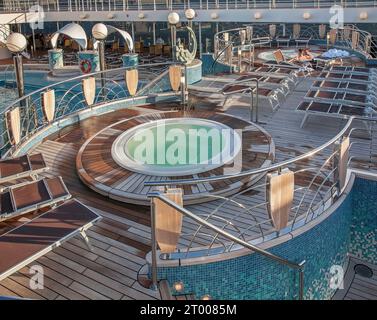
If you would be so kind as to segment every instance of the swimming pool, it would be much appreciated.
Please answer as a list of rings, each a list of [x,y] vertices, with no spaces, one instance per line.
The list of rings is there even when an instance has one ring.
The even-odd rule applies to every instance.
[[[281,50],[286,60],[290,60],[297,57],[298,51],[297,49],[283,49],[285,50]],[[274,53],[274,49],[273,51],[269,51],[261,52],[258,56],[259,59],[266,61],[273,61],[275,60]],[[311,54],[315,57],[321,54],[315,52],[311,52]]]
[[[49,76],[47,71],[37,71],[29,70],[24,73],[25,94],[28,94],[39,89],[47,86],[64,80],[64,78],[53,78]],[[3,73],[0,78],[0,111],[4,108],[8,106],[13,101],[18,98],[18,95],[16,87],[15,76],[13,71],[8,71]],[[74,84],[74,81],[68,81],[58,86],[55,88],[63,90],[68,89]]]
[[[270,251],[277,255],[298,263],[305,260],[305,299],[330,299],[336,290],[330,286],[330,280],[333,274],[332,266],[344,266],[347,259],[347,252],[371,263],[377,263],[377,191],[377,181],[356,178],[352,189],[338,208],[323,221],[305,232],[288,241],[273,247]],[[166,279],[172,284],[180,280],[184,283],[185,293],[194,293],[198,298],[207,294],[216,299],[298,299],[298,274],[287,267],[256,254],[249,254],[240,257],[222,261],[188,266],[159,268],[158,273],[160,279]]]

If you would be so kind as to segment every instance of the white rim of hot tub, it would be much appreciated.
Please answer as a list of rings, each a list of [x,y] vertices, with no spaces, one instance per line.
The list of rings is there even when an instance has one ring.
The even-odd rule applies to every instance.
[[[224,124],[212,120],[193,118],[177,118],[163,119],[141,124],[127,130],[123,133],[113,142],[111,150],[112,157],[118,165],[128,170],[147,175],[160,176],[180,176],[191,175],[212,170],[222,166],[228,163],[236,157],[241,150],[242,145],[240,136],[235,130]],[[165,124],[177,123],[179,129],[179,123],[182,123],[183,120],[185,124],[196,125],[202,125],[208,127],[211,129],[226,129],[231,131],[231,138],[235,142],[230,146],[230,142],[229,139],[225,140],[225,144],[220,153],[213,156],[204,163],[194,164],[179,164],[168,167],[157,164],[148,164],[139,162],[131,157],[127,152],[125,147],[127,143],[134,135],[138,130],[144,130]],[[210,161],[219,156],[222,161],[218,163],[210,163]],[[229,145],[230,147],[230,152],[227,152]]]

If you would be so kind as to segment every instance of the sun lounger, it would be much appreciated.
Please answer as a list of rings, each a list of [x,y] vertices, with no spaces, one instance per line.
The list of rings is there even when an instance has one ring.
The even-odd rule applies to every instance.
[[[366,82],[375,81],[376,77],[372,74],[368,75],[369,74],[360,74],[346,73],[336,72],[322,71],[317,77],[316,75],[316,79],[320,80],[324,79],[331,80],[338,80],[338,81],[342,80],[346,80],[356,82]]]
[[[273,111],[280,105],[279,94],[283,96],[283,100],[285,97],[284,93],[280,90],[276,89],[261,88],[258,88],[258,94],[259,98],[263,98],[268,100]],[[252,84],[248,85],[244,84],[227,84],[229,85],[225,85],[222,89],[221,92],[228,97],[233,94],[241,93],[245,93],[255,88]],[[224,106],[226,102],[226,100],[225,99]]]
[[[297,78],[300,74],[305,75],[298,70],[290,68],[286,68],[281,66],[271,66],[263,65],[265,66],[257,67],[253,67],[249,68],[248,73],[254,73],[262,75],[269,75],[273,74],[276,78],[278,76],[282,77],[286,77]]]
[[[330,67],[326,67],[323,71],[325,71],[337,73],[346,73],[359,74],[363,74],[367,75],[372,73],[376,73],[377,71],[377,69],[373,68],[360,67],[348,66],[328,66]]]
[[[280,36],[276,38],[277,46],[279,47],[286,46],[284,47],[289,47],[290,41],[291,41],[291,37],[286,37]]]
[[[44,255],[56,247],[60,246],[64,242],[80,233],[90,248],[90,246],[85,231],[101,218],[100,216],[78,201],[72,199],[24,224],[0,236],[0,280],[4,279],[20,269]]]
[[[64,183],[61,177],[55,177],[53,178],[46,178],[39,180],[20,184],[10,187],[1,193],[0,194],[0,221],[1,221],[17,217],[45,207],[51,206],[65,200],[69,199],[71,196]]]
[[[281,89],[284,95],[287,96],[290,92],[294,88],[296,84],[291,78],[287,77],[285,78],[272,76],[268,75],[252,74],[247,74],[241,76],[234,81],[245,81],[253,79],[258,79],[260,85],[262,85],[268,87],[276,88]]]
[[[351,105],[363,105],[368,106],[373,108],[376,106],[374,102],[374,97],[367,93],[356,93],[344,91],[340,91],[328,90],[323,89],[319,90],[312,89],[309,90],[304,99],[307,100],[313,100],[313,99],[317,101],[322,100],[322,101],[331,100],[326,102],[333,102],[333,100],[337,100],[339,103],[343,103]]]
[[[0,184],[11,181],[16,179],[28,177],[35,177],[39,174],[47,170],[48,170],[42,154],[36,154],[32,155],[25,155],[20,157],[7,159],[0,161]]]
[[[368,94],[375,95],[375,91],[371,91],[370,92],[371,87],[374,90],[377,88],[374,83],[360,83],[349,81],[344,81],[324,80],[314,81],[312,88],[310,89],[314,89],[318,90],[323,89],[327,90],[342,91],[362,93]]]
[[[300,127],[302,128],[310,115],[319,115],[328,117],[345,118],[351,116],[366,117],[370,117],[374,115],[367,112],[372,109],[367,108],[363,105],[349,105],[336,102],[327,102],[317,101],[311,100],[313,101],[305,101],[301,102],[297,108],[297,111],[305,112],[305,115],[301,123]]]
[[[297,64],[290,61],[287,61],[283,53],[280,49],[277,50],[273,52],[273,53],[275,60],[276,61],[268,61],[264,62],[264,65],[275,67],[282,67],[290,69],[305,71],[309,71],[310,70],[304,66],[306,65],[301,64]]]
[[[296,47],[300,47],[305,46],[303,47],[308,47],[309,43],[311,39],[311,37],[307,38],[300,38],[294,39],[295,41]]]

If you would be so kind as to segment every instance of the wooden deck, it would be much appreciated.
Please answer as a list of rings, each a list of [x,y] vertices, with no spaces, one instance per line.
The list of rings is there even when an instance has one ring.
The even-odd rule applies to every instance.
[[[91,253],[79,238],[74,238],[16,273],[0,282],[0,295],[22,297],[36,299],[160,299],[160,294],[145,288],[137,281],[139,270],[146,264],[145,255],[150,249],[150,229],[149,208],[142,206],[122,203],[103,196],[87,188],[79,179],[76,170],[75,161],[78,150],[87,139],[116,120],[127,119],[138,114],[169,109],[169,106],[160,105],[143,108],[134,108],[91,118],[64,129],[44,141],[32,151],[42,152],[52,171],[47,175],[61,175],[72,195],[76,197],[99,213],[104,218],[87,232],[94,249]],[[343,127],[345,120],[312,117],[303,129],[299,127],[303,116],[295,110],[312,83],[313,79],[304,79],[295,89],[276,112],[272,113],[268,104],[261,104],[260,123],[272,137],[276,146],[276,161],[282,161],[306,152],[330,139]],[[231,219],[248,238],[261,237],[261,229],[252,226],[262,221],[266,221],[261,227],[265,235],[274,231],[264,208],[258,208],[251,213],[239,210],[236,205],[229,203],[219,209],[216,214],[226,219]],[[224,108],[216,101],[203,101],[195,107],[201,110],[221,111],[249,120],[249,99],[239,96]],[[45,288],[41,290],[31,290],[29,284],[30,276],[29,271],[34,264],[43,266],[45,274]],[[233,198],[248,207],[255,205],[265,200],[265,191],[263,187]],[[187,208],[198,214],[208,216],[222,203],[221,199],[207,203],[191,205]],[[323,153],[311,159],[295,165],[296,169],[304,165],[319,166],[329,153]],[[28,216],[19,221],[11,221],[0,224],[1,233],[33,216]],[[189,235],[196,231],[197,225],[185,220],[183,232]],[[309,182],[313,175],[303,174],[296,181],[297,187]],[[193,246],[207,245],[211,240],[199,236],[194,240]],[[182,237],[179,247],[184,248],[190,241],[190,236]],[[366,152],[362,145],[355,148],[355,153]],[[220,225],[218,221],[213,220],[212,223]],[[304,205],[302,214],[306,213]]]
[[[149,113],[118,122],[102,130],[86,142],[80,149],[76,159],[76,166],[80,179],[91,189],[104,195],[122,202],[143,205],[150,205],[150,200],[147,194],[151,191],[151,187],[143,185],[147,181],[158,181],[162,179],[192,179],[204,177],[223,176],[225,168],[235,167],[235,170],[244,171],[268,166],[272,163],[274,156],[274,146],[270,136],[256,125],[242,119],[225,114],[206,111],[184,111],[161,112]],[[204,172],[180,177],[171,177],[167,171],[165,176],[150,175],[124,168],[115,161],[112,156],[112,147],[115,140],[126,131],[136,126],[147,122],[172,118],[195,118],[219,122],[233,129],[238,130],[242,141],[240,163],[229,163]],[[250,176],[249,179],[233,179],[227,183],[204,183],[183,187],[184,195],[184,204],[208,202],[214,198],[208,198],[208,194],[212,195],[227,196],[245,188],[254,181],[260,178],[260,176]]]
[[[343,289],[338,289],[333,298],[333,300],[377,300],[377,266],[367,262],[361,260],[355,257],[350,257],[349,263],[344,278]],[[368,267],[374,274],[370,277],[366,277],[356,273],[355,270],[355,266],[360,265],[360,264]]]

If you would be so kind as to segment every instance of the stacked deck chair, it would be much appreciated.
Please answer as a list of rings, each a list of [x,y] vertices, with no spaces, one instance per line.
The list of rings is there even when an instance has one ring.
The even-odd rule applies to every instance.
[[[273,75],[274,77],[278,77],[289,78],[297,85],[299,81],[299,76],[305,76],[305,74],[299,70],[277,66],[262,66],[258,67],[253,67],[249,68],[247,74],[254,75],[262,75],[266,76]]]
[[[62,244],[65,240],[66,241],[80,233],[89,249],[91,249],[85,231],[101,218],[97,214],[77,200],[71,199],[22,225],[0,236],[0,281]]]
[[[313,83],[313,85],[306,95],[303,102],[301,102],[296,110],[305,112],[305,115],[302,121],[301,126],[302,128],[310,114],[324,115],[330,117],[339,117],[343,118],[352,116],[373,118],[377,116],[376,105],[377,107],[377,96],[376,92],[377,86],[373,83],[354,81],[356,80],[329,80],[318,80]]]
[[[345,91],[353,93],[365,94],[371,96],[371,98],[376,97],[377,86],[374,82],[362,83],[350,81],[320,80],[313,83],[312,89],[319,90],[323,90],[338,91],[342,92]]]
[[[368,107],[375,108],[377,103],[376,94],[368,91],[366,92],[356,92],[345,90],[336,90],[324,88],[318,88],[320,89],[311,88],[304,98],[305,101],[312,100],[321,100],[325,102],[333,102],[335,99],[339,102],[348,104],[353,105],[362,105]]]
[[[38,174],[48,170],[48,168],[42,155],[43,154],[39,154],[29,155],[25,155],[20,157],[2,160],[0,162],[0,184],[6,183],[16,179],[31,177],[36,178]]]
[[[272,89],[259,87],[257,92],[259,98],[266,99],[269,103],[273,112],[279,107],[281,103],[279,97],[280,96],[283,100],[285,97],[283,91],[278,88]],[[226,96],[223,106],[225,105],[229,97],[234,94],[241,94],[246,93],[256,89],[252,83],[248,84],[244,83],[238,84],[227,84],[222,88],[221,93]]]
[[[42,209],[44,213],[14,229],[0,236],[0,281],[46,253],[77,234],[81,234],[89,249],[91,249],[85,231],[101,217],[77,200],[71,198],[70,194],[61,177],[53,177],[29,181],[14,184],[3,188],[0,194],[0,221],[18,218],[23,215]],[[0,162],[1,184],[17,179],[30,177],[37,179],[39,174],[48,169],[41,154],[27,155],[12,159],[7,159]]]
[[[44,178],[40,180],[21,183],[7,188],[0,193],[0,221],[2,221],[17,217],[43,208],[52,206],[58,203],[69,199],[71,196],[61,177],[55,177],[53,178]]]
[[[367,82],[376,81],[377,79],[377,73],[376,73],[373,68],[372,71],[368,72],[362,72],[357,70],[353,71],[341,71],[334,68],[336,67],[329,67],[332,69],[325,69],[316,76],[317,81],[318,80],[338,80],[338,81],[342,80],[346,80],[350,81],[363,83]]]
[[[275,88],[281,90],[285,97],[289,94],[291,90],[293,90],[296,84],[290,77],[277,77],[272,74],[270,75],[266,75],[254,74],[248,73],[237,78],[235,81],[239,82],[240,81],[246,81],[252,79],[256,79],[258,80],[260,85],[267,88]]]
[[[334,72],[350,73],[355,74],[375,74],[377,73],[377,69],[375,68],[358,67],[352,66],[338,66],[332,65],[334,66],[329,66],[323,69],[325,70],[323,71]]]

